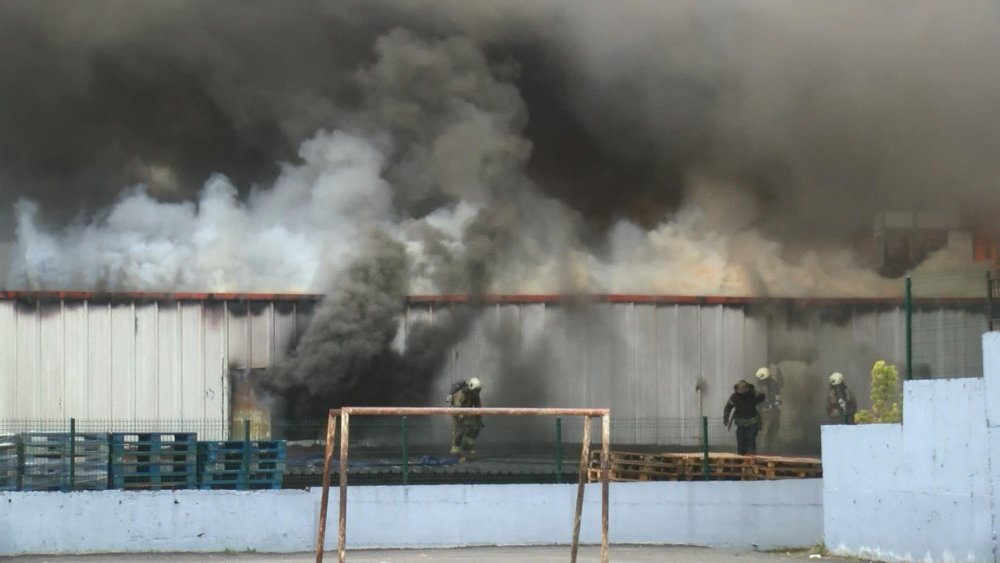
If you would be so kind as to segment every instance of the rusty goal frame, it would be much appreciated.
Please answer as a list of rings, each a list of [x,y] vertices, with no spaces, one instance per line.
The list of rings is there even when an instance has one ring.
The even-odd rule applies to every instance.
[[[333,451],[338,419],[340,423],[338,560],[342,563],[346,561],[346,511],[348,470],[349,423],[351,415],[366,416],[417,416],[450,415],[521,416],[584,416],[583,432],[570,558],[571,563],[576,563],[578,549],[583,500],[590,454],[591,428],[593,418],[601,417],[601,466],[600,477],[602,494],[601,563],[608,563],[609,479],[610,436],[610,410],[606,408],[486,408],[416,407],[344,407],[329,410],[327,429],[322,492],[316,543],[316,563],[323,561]]]

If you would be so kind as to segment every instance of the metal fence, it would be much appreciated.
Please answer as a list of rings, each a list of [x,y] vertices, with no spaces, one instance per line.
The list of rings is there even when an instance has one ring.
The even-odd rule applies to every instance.
[[[351,426],[351,459],[348,475],[352,484],[501,483],[555,483],[576,481],[583,421],[577,417],[484,417],[485,426],[477,441],[477,456],[462,463],[451,452],[451,420],[447,417],[354,417]],[[235,444],[247,437],[252,441],[281,441],[287,445],[287,454],[282,453],[282,487],[291,488],[317,486],[321,483],[326,429],[326,420],[274,420],[270,421],[269,436],[248,435],[250,424],[238,421],[226,428],[211,420],[142,421],[60,420],[0,420],[0,438],[32,433],[64,434],[70,432],[93,434],[106,433],[195,433],[201,442],[201,430],[213,436],[224,435]],[[735,452],[735,432],[725,427],[720,417],[663,418],[612,418],[611,439],[615,451],[655,453],[710,452]],[[822,417],[785,417],[777,424],[767,416],[758,439],[758,453],[818,457],[820,449],[820,426],[831,422]],[[186,452],[165,448],[167,458],[159,463],[155,457],[129,457],[133,465],[152,466],[164,476],[191,462]],[[124,481],[112,470],[107,475],[111,488]],[[155,482],[192,483],[182,475],[173,475],[173,480],[161,479]],[[337,455],[333,458],[334,482],[339,470]],[[636,444],[635,436],[654,437],[646,442]],[[0,478],[6,474],[0,454]],[[79,489],[64,486],[55,490]],[[616,442],[629,445],[615,447]]]
[[[943,273],[914,275],[905,279],[906,335],[906,365],[901,377],[908,379],[926,379],[982,376],[982,360],[981,335],[990,329],[992,276],[984,269],[967,269]]]

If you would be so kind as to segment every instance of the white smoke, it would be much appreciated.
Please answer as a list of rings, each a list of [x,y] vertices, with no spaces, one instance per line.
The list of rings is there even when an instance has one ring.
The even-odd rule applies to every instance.
[[[85,225],[76,225],[49,233],[37,224],[38,205],[28,202],[18,203],[17,249],[9,286],[37,289],[96,288],[104,289],[230,291],[316,291],[327,282],[324,264],[337,264],[351,256],[362,228],[372,225],[391,225],[392,212],[389,187],[380,176],[385,159],[368,141],[340,132],[321,132],[301,146],[302,164],[286,167],[273,188],[255,191],[247,201],[239,201],[235,187],[223,176],[214,176],[205,184],[196,202],[166,203],[154,200],[142,186],[127,191],[114,207]]]

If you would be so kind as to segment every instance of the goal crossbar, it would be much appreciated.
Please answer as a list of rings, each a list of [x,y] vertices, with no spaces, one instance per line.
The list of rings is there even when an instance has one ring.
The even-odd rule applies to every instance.
[[[608,563],[609,479],[610,437],[610,408],[494,408],[414,407],[344,407],[340,409],[331,409],[328,414],[324,462],[323,485],[316,543],[316,563],[323,561],[333,451],[339,418],[340,439],[339,492],[338,563],[346,563],[346,513],[348,468],[349,424],[351,415],[362,416],[423,416],[446,415],[523,416],[584,416],[582,448],[580,460],[570,559],[571,563],[575,563],[577,558],[583,501],[590,454],[591,426],[593,418],[601,418],[601,468],[600,472],[602,513],[601,534],[601,563]]]

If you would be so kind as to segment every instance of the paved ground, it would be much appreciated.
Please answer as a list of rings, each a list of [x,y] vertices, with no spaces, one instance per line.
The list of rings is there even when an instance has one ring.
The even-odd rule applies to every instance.
[[[566,563],[569,559],[569,548],[565,546],[546,547],[499,547],[420,550],[362,550],[348,551],[347,558],[348,563],[500,563]],[[802,552],[793,553],[781,552],[772,553],[677,546],[611,546],[610,561],[633,563],[658,563],[662,562],[693,563],[768,563],[778,561],[859,561],[825,556],[821,558]],[[0,557],[0,561],[15,561],[27,563],[122,563],[135,561],[145,563],[305,563],[314,561],[314,554],[269,554],[242,553],[238,554],[147,554],[71,556],[26,556],[10,558]],[[578,558],[579,563],[599,562],[599,549],[591,546],[581,548]],[[327,563],[337,563],[337,552],[328,552],[323,560]]]

